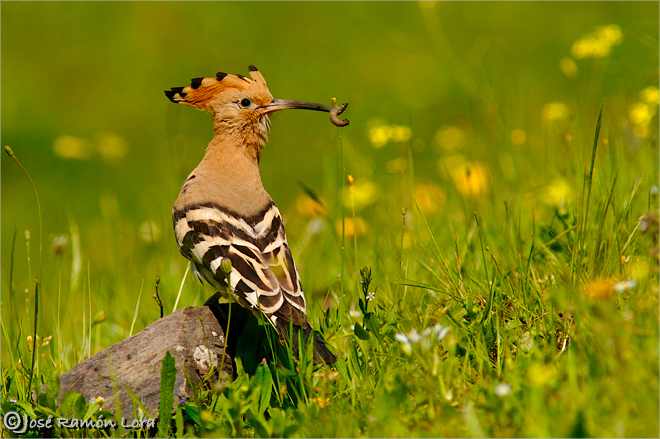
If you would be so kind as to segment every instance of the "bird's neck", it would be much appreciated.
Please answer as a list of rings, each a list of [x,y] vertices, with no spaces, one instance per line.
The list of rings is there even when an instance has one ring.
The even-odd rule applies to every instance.
[[[203,168],[213,180],[219,184],[232,186],[237,185],[252,187],[256,189],[263,190],[259,168],[259,152],[261,146],[243,142],[247,139],[236,139],[226,136],[216,135],[208,146],[205,155],[197,168]]]
[[[183,186],[188,190],[181,193],[182,201],[202,203],[215,200],[222,202],[224,206],[235,212],[248,215],[260,211],[263,207],[271,202],[271,198],[263,187],[259,170],[258,155],[255,154],[255,149],[258,145],[241,143],[236,139],[229,136],[216,134],[207,149],[204,157],[197,167],[191,174],[196,176]]]
[[[221,119],[218,115],[214,115],[214,137],[207,149],[207,153],[216,147],[220,150],[220,154],[224,154],[224,150],[237,149],[248,155],[247,156],[258,166],[262,149],[267,141],[270,118],[266,116],[257,121],[233,120]]]

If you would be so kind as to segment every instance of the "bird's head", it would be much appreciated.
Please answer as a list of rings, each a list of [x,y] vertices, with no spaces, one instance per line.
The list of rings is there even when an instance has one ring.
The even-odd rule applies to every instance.
[[[334,124],[345,126],[349,121],[341,121],[336,116],[342,112],[346,104],[337,109],[314,103],[274,99],[267,86],[265,79],[255,66],[249,65],[249,73],[252,79],[239,75],[233,75],[220,72],[213,78],[193,78],[189,87],[176,87],[164,92],[171,102],[192,106],[212,113],[216,135],[231,136],[244,145],[256,147],[257,157],[267,140],[267,136],[270,125],[270,113],[287,109],[305,109],[330,112]]]

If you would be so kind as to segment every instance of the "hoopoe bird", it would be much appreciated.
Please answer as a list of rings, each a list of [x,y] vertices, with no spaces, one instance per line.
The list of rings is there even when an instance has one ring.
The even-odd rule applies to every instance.
[[[176,238],[181,254],[190,260],[195,276],[201,281],[205,280],[218,291],[208,302],[230,294],[234,300],[257,315],[265,315],[274,325],[282,342],[289,339],[291,324],[294,330],[292,349],[297,353],[297,332],[302,329],[305,341],[313,334],[314,362],[335,363],[336,357],[327,348],[322,337],[313,331],[306,318],[307,306],[300,279],[287,240],[281,214],[262,184],[259,168],[261,151],[266,143],[270,125],[270,113],[287,109],[305,109],[329,112],[333,123],[339,126],[347,125],[348,121],[337,118],[348,104],[335,108],[312,103],[274,99],[261,73],[252,64],[249,68],[251,79],[244,76],[219,73],[213,78],[193,78],[189,87],[176,87],[164,92],[172,102],[190,106],[210,112],[213,118],[214,135],[201,162],[188,176],[173,207],[173,221]]]

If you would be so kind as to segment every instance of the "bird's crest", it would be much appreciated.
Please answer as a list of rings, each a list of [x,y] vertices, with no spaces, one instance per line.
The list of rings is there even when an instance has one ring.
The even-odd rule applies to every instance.
[[[166,96],[173,102],[191,106],[208,111],[213,111],[214,104],[215,100],[231,90],[242,91],[250,90],[256,95],[262,95],[265,100],[271,100],[272,96],[267,87],[265,79],[255,66],[249,65],[249,73],[252,79],[246,77],[239,74],[235,75],[218,72],[214,78],[193,78],[189,87],[174,87],[169,91],[165,91]]]

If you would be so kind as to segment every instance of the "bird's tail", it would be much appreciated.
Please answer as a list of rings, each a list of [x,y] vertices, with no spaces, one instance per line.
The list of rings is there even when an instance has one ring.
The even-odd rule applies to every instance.
[[[302,326],[294,325],[281,318],[275,320],[275,325],[281,340],[285,343],[290,343],[293,353],[296,358],[299,354],[299,349],[300,343],[299,338],[301,333],[303,336],[303,341],[302,345],[304,349],[308,345],[309,337],[313,337],[312,343],[313,349],[313,360],[314,364],[319,364],[323,362],[327,364],[334,364],[337,360],[337,356],[328,349],[323,338],[320,334],[313,330],[311,326],[305,320]]]

